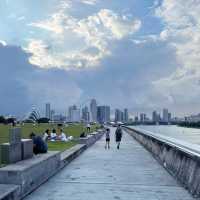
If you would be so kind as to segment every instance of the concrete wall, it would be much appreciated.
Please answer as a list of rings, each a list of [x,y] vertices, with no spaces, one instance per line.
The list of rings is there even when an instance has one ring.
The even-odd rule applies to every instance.
[[[199,146],[183,143],[176,140],[170,140],[165,137],[161,137],[149,134],[145,132],[145,133],[132,129],[133,128],[124,127],[124,130],[132,136],[139,142],[149,151],[153,154],[153,155],[166,169],[172,175],[195,197],[200,197],[200,155]]]
[[[80,140],[79,142],[81,143],[63,152],[49,152],[46,154],[41,154],[33,157],[33,158],[22,161],[12,164],[6,166],[0,169],[0,200],[18,200],[24,197],[30,193],[46,181],[52,176],[59,171],[77,157],[84,151],[102,137],[104,133],[103,131],[96,133],[91,135],[86,138]]]

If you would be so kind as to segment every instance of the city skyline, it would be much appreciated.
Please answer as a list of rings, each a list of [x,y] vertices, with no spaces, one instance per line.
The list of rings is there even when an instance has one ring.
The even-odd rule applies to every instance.
[[[125,0],[120,2],[101,0],[79,0],[75,1],[69,0],[45,0],[41,1],[1,0],[0,5],[0,81],[1,85],[0,90],[1,95],[0,114],[10,114],[21,116],[28,111],[33,104],[40,109],[44,103],[51,102],[55,109],[61,111],[67,106],[81,102],[91,97],[98,99],[101,104],[110,105],[114,108],[128,108],[132,114],[142,112],[150,114],[152,110],[158,110],[166,107],[174,112],[178,117],[200,112],[200,103],[199,98],[200,94],[199,83],[200,76],[199,65],[199,23],[199,7],[193,0],[183,1],[162,0],[136,1]]]

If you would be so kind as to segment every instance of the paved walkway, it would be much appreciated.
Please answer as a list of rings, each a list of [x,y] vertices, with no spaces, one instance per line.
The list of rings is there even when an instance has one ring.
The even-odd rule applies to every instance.
[[[112,142],[110,150],[104,150],[104,138],[89,149],[45,184],[25,199],[30,200],[68,200],[66,199],[75,200],[155,200],[191,200],[192,198],[185,189],[179,186],[176,182],[152,157],[150,153],[145,150],[142,146],[132,139],[126,132],[123,136],[123,142],[120,150],[116,150],[116,144]],[[114,127],[112,130],[112,141],[114,141]]]

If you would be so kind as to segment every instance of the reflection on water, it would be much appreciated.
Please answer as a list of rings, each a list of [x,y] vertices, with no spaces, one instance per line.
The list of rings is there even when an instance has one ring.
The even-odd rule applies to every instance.
[[[170,125],[172,126],[134,126],[135,129],[142,129],[153,132],[155,134],[157,133],[174,138],[186,141],[187,142],[198,144],[200,144],[200,129],[188,128],[180,127]]]

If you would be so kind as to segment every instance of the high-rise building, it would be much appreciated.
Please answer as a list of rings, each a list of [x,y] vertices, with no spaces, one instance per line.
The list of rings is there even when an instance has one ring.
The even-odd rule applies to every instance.
[[[55,111],[53,110],[51,110],[50,120],[54,120]]]
[[[124,111],[124,118],[123,120],[126,124],[129,120],[129,116],[128,109],[125,108]]]
[[[102,123],[109,122],[110,122],[110,107],[108,106],[98,106],[97,109],[97,118],[98,122]]]
[[[45,114],[46,112],[45,116],[46,118],[51,119],[51,107],[50,103],[46,103],[46,107]]]
[[[163,109],[163,119],[162,117],[163,121],[164,122],[169,122],[169,114],[168,109]]]
[[[97,103],[95,99],[92,99],[90,105],[91,120],[93,122],[97,122]]]
[[[152,121],[157,123],[158,122],[160,121],[160,115],[156,112],[158,111],[153,111],[152,116]]]
[[[74,105],[72,106],[70,106],[68,112],[68,121],[73,122],[80,122],[81,120],[80,113],[80,109],[79,109]]]
[[[142,123],[146,121],[146,114],[145,113],[141,113],[140,116],[140,122],[142,122]]]
[[[90,120],[90,115],[89,110],[87,106],[85,106],[82,110],[82,120],[85,122],[89,122]]]
[[[121,110],[117,109],[115,111],[115,122],[123,122],[124,120],[124,114]]]

